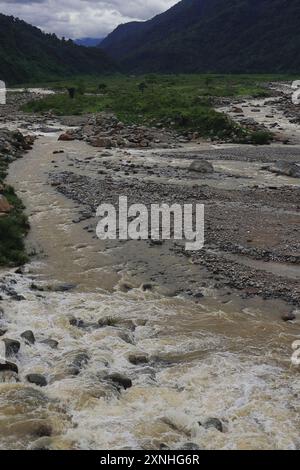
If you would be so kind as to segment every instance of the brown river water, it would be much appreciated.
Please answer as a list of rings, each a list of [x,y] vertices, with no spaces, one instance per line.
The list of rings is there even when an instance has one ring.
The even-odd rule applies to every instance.
[[[73,224],[78,212],[78,205],[57,192],[47,181],[49,172],[53,170],[53,151],[63,148],[77,156],[91,155],[96,151],[82,142],[61,143],[55,134],[38,138],[32,151],[11,165],[9,180],[25,203],[32,227],[27,242],[29,251],[36,253],[23,276],[10,272],[0,273],[16,283],[14,287],[26,299],[18,303],[8,299],[2,303],[9,326],[9,337],[17,339],[24,330],[33,330],[37,342],[31,347],[22,343],[18,358],[20,382],[8,375],[3,377],[0,386],[0,449],[25,449],[46,447],[52,449],[158,449],[162,444],[174,450],[191,441],[202,449],[300,449],[300,389],[299,370],[291,364],[292,344],[300,335],[300,324],[285,323],[279,318],[285,304],[275,300],[243,299],[233,293],[229,295],[207,288],[204,298],[198,304],[184,297],[171,295],[170,287],[181,281],[179,277],[198,269],[187,260],[162,253],[162,262],[168,274],[168,290],[162,286],[147,292],[141,286],[146,279],[145,274],[131,273],[125,261],[124,252],[130,248],[105,249],[104,244],[82,228],[87,222]],[[120,392],[102,378],[108,373],[119,372],[132,379],[133,387]],[[105,317],[117,319],[117,323],[103,328],[80,328],[69,324],[70,314],[92,324]],[[76,284],[76,289],[66,292],[53,290],[38,292],[29,289],[32,282],[53,286],[63,283]],[[42,389],[28,384],[24,378],[29,373],[40,373],[47,377],[48,385]],[[206,429],[198,424],[211,416],[222,420],[224,433],[212,428]],[[71,369],[75,359],[81,353],[88,355],[88,361],[76,376]],[[127,361],[131,354],[148,355],[149,363],[135,365]],[[142,260],[154,258],[133,245],[132,255]],[[52,349],[41,342],[49,337],[58,341],[58,349]],[[123,287],[124,282],[131,282],[133,288],[126,292]],[[59,170],[68,169],[67,162],[62,159]]]

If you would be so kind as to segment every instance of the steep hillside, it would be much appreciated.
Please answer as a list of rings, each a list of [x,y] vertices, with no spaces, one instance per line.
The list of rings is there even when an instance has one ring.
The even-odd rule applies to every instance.
[[[101,49],[81,47],[75,44],[71,41],[61,40],[57,38],[54,34],[46,34],[37,28],[30,25],[25,22],[18,19],[0,14],[0,79],[4,80],[9,84],[54,78],[80,74],[98,74],[115,71],[115,66],[113,63]]]
[[[183,0],[166,12],[146,22],[121,25],[101,43],[101,47],[117,60],[127,71],[142,72],[281,72],[300,72],[300,57],[298,53],[300,45],[300,4],[298,0]]]

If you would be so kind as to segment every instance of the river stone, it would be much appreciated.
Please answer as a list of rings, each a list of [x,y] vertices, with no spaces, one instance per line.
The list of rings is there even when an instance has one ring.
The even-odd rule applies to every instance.
[[[202,292],[198,292],[194,294],[194,298],[199,299],[204,297],[204,294]]]
[[[214,172],[214,168],[212,164],[209,162],[205,160],[201,160],[203,161],[193,161],[190,166],[189,169],[189,171],[193,171],[201,173],[212,173]]]
[[[161,443],[159,447],[159,450],[168,450],[170,449],[168,445],[164,443]]]
[[[78,354],[74,356],[72,363],[72,364],[76,366],[81,367],[86,364],[87,364],[90,358],[88,354],[84,352],[80,353],[78,353]]]
[[[0,337],[4,336],[7,332],[7,330],[3,329],[0,328]]]
[[[34,283],[32,283],[30,287],[31,290],[42,292],[46,290],[45,289],[43,286],[40,286]]]
[[[188,442],[184,444],[177,450],[188,450],[186,451],[195,450],[201,450],[199,446],[196,444],[192,442]]]
[[[52,438],[48,436],[46,436],[38,439],[32,443],[30,444],[29,449],[30,450],[40,451],[51,450],[52,440]]]
[[[103,327],[111,326],[112,327],[117,325],[118,321],[118,320],[112,317],[105,317],[98,320],[98,326],[102,328]]]
[[[28,374],[26,377],[27,381],[38,386],[43,387],[47,385],[47,381],[45,377],[43,375],[39,374]]]
[[[281,318],[282,318],[282,320],[286,322],[290,321],[294,321],[296,319],[296,315],[292,312],[287,313],[283,314]]]
[[[18,302],[26,300],[24,296],[16,293],[17,292],[12,292],[14,293],[9,294],[12,300],[18,301]]]
[[[121,291],[126,293],[133,289],[134,287],[133,285],[127,282],[122,282],[119,287]]]
[[[20,336],[28,343],[33,345],[35,342],[35,337],[32,331],[30,330],[26,330],[28,331],[23,332]]]
[[[108,376],[107,375],[107,379],[111,381],[117,385],[119,387],[123,387],[125,390],[132,387],[132,380],[127,377],[123,375],[118,373],[115,373]]]
[[[84,324],[83,320],[79,319],[75,318],[77,317],[71,316],[69,318],[69,322],[71,326],[75,326],[79,328],[83,327],[84,325]]]
[[[6,363],[0,363],[0,371],[9,371],[14,372],[18,374],[18,368],[16,364],[8,362],[4,362]]]
[[[64,283],[59,285],[53,286],[51,290],[58,292],[67,292],[73,290],[77,287],[77,285],[72,283]]]
[[[243,109],[239,107],[235,107],[237,106],[233,107],[231,111],[234,113],[239,114],[243,114]]]
[[[201,427],[202,425],[205,429],[214,428],[220,432],[223,432],[223,425],[221,421],[217,418],[208,418],[207,420],[202,423],[199,423]]]
[[[128,358],[128,360],[131,364],[135,365],[139,365],[148,363],[149,361],[147,355],[141,354],[130,354]]]
[[[145,291],[149,291],[153,290],[153,284],[149,283],[144,283],[142,286],[142,290]]]
[[[57,361],[53,375],[51,375],[51,382],[64,379],[67,376],[78,376],[80,373],[82,368],[89,362],[90,356],[84,351],[78,350],[74,350],[76,351],[71,351],[63,354],[59,360]]]
[[[58,342],[58,341],[51,339],[47,339],[42,341],[41,340],[41,344],[44,344],[48,346],[53,349],[56,349],[59,343]]]
[[[297,163],[284,161],[279,161],[268,167],[269,171],[278,175],[283,175],[295,178],[300,178],[300,167]]]
[[[20,342],[12,339],[5,338],[5,339],[1,340],[4,342],[5,346],[5,353],[7,357],[13,356],[14,355],[18,353],[20,348]]]
[[[59,135],[58,141],[73,141],[76,139],[73,136],[67,133],[66,133]]]
[[[129,344],[134,344],[134,340],[132,334],[128,333],[125,331],[120,331],[118,335],[120,339],[121,339],[125,342]]]

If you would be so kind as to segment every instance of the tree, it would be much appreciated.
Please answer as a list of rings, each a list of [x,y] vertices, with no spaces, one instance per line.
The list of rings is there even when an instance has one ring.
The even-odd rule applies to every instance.
[[[76,92],[76,90],[73,86],[72,88],[68,88],[67,90],[69,94],[70,99],[74,99]]]
[[[100,83],[98,87],[99,91],[104,92],[102,93],[106,92],[107,88],[107,85],[104,83]]]
[[[138,86],[139,89],[143,94],[146,88],[147,90],[147,84],[145,82],[141,82]]]
[[[82,80],[80,80],[77,85],[77,91],[80,95],[84,95],[86,91],[86,87],[84,81]]]

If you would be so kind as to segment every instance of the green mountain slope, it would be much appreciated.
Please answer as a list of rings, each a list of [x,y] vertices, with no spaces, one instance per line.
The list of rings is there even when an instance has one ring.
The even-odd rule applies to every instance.
[[[100,48],[88,48],[75,45],[72,41],[60,40],[53,34],[46,34],[37,28],[30,25],[25,22],[18,19],[0,14],[0,79],[5,81],[10,84],[55,78],[81,74],[98,74],[114,71],[116,68],[111,59]]]
[[[298,52],[300,45],[300,0],[183,0],[166,12],[146,22],[121,25],[101,43],[101,47],[129,71],[136,72],[218,72],[265,73],[286,72],[295,73],[300,72],[300,56]]]

